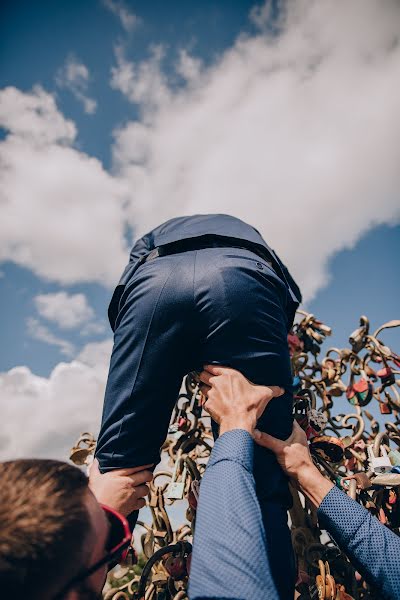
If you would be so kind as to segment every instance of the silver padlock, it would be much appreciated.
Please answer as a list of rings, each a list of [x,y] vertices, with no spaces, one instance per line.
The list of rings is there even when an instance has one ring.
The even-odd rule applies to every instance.
[[[173,473],[172,480],[168,485],[165,495],[165,498],[169,500],[174,500],[183,499],[186,479],[187,473],[187,468],[185,464],[181,476],[181,481],[177,481],[178,477],[178,469],[180,465],[181,461],[179,458],[176,462]]]
[[[369,462],[370,470],[372,470],[376,475],[381,474],[388,473],[392,470],[393,466],[390,460],[386,450],[384,447],[381,447],[381,456],[375,457],[373,448],[373,444],[367,446],[367,451]]]

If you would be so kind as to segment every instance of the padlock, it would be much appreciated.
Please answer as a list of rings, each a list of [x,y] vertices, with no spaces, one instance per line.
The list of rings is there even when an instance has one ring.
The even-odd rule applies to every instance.
[[[349,343],[351,344],[353,352],[356,353],[360,352],[364,348],[366,341],[366,337],[369,331],[369,321],[367,317],[361,315],[360,320],[360,327],[351,334],[349,338]]]
[[[165,494],[165,499],[172,500],[183,499],[184,492],[187,473],[187,468],[185,464],[182,472],[181,481],[177,481],[178,477],[178,470],[183,459],[177,459],[174,469],[173,473],[172,480],[168,485]]]
[[[309,410],[309,399],[301,395],[294,395],[293,413],[293,417],[304,431],[306,431],[309,425],[309,420],[308,416]]]
[[[304,346],[303,343],[297,335],[293,333],[289,333],[287,337],[290,355],[292,357],[296,352],[300,352],[302,351]]]
[[[346,395],[349,402],[353,405],[366,406],[372,399],[374,390],[372,383],[368,379],[364,371],[361,371],[362,377],[355,383],[351,382],[346,391]]]
[[[314,431],[316,435],[317,435],[323,431],[328,421],[327,417],[324,413],[313,408],[311,408],[308,413],[308,418],[310,426]]]
[[[293,377],[292,385],[293,391],[294,394],[299,393],[297,392],[301,389],[301,385],[302,385],[300,377],[296,375],[296,376]]]
[[[166,558],[164,565],[168,573],[173,579],[178,581],[184,579],[188,574],[186,563],[186,559],[180,554],[176,556],[171,555]]]
[[[335,600],[336,596],[336,584],[334,579],[330,573],[329,563],[325,561],[325,563],[321,560],[319,560],[318,563],[320,571],[316,578],[316,583],[318,591],[318,596],[319,600]]]
[[[375,485],[384,487],[386,486],[391,487],[400,486],[400,473],[393,470],[398,468],[394,467],[390,473],[388,472],[377,475],[372,479],[372,483],[375,487]]]
[[[388,456],[392,465],[395,466],[400,466],[400,451],[398,450],[390,450],[388,454]]]
[[[191,483],[191,487],[188,496],[188,501],[189,505],[194,511],[197,510],[198,501],[199,495],[200,482],[197,480],[193,480]]]
[[[377,475],[383,474],[390,473],[393,466],[388,456],[386,449],[382,445],[381,450],[382,456],[375,457],[372,443],[367,446],[367,454],[369,462],[370,469]]]
[[[187,431],[190,425],[190,422],[186,417],[182,416],[178,419],[177,427],[179,431]]]
[[[344,447],[342,441],[338,438],[331,436],[318,436],[313,439],[310,444],[310,448],[318,455],[328,462],[337,463],[343,459],[344,455]]]
[[[391,368],[387,366],[378,371],[377,374],[381,381],[381,390],[385,389],[384,388],[395,384],[395,376]]]
[[[379,401],[379,405],[380,413],[383,414],[392,414],[392,409],[390,405],[387,401]]]

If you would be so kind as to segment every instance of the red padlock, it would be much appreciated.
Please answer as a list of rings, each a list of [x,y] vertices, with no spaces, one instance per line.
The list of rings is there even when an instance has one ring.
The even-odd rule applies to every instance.
[[[346,393],[347,398],[352,405],[366,406],[371,400],[373,396],[373,387],[371,383],[363,377],[356,382],[348,386]]]
[[[384,367],[377,372],[377,376],[381,379],[382,387],[382,389],[389,386],[393,385],[395,382],[395,376],[391,368],[389,367]]]
[[[303,342],[300,339],[296,334],[290,333],[289,333],[287,337],[290,355],[291,357],[296,352],[300,352],[303,350],[304,346]]]
[[[186,563],[186,559],[181,555],[175,556],[171,555],[165,560],[164,565],[169,575],[175,580],[180,580],[185,578],[188,574]]]
[[[183,416],[181,416],[178,420],[178,422],[177,427],[179,431],[186,431],[188,427],[189,422],[187,418]]]

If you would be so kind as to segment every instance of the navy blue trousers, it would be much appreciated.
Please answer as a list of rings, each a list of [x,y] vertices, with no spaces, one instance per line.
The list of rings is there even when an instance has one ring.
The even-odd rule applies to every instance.
[[[183,377],[191,370],[200,370],[205,363],[216,363],[238,369],[253,383],[283,386],[288,390],[284,396],[274,399],[268,406],[258,425],[260,429],[284,440],[290,435],[292,427],[291,369],[287,340],[288,323],[286,311],[288,292],[286,285],[275,273],[268,263],[248,249],[230,248],[203,249],[158,257],[141,265],[126,286],[120,301],[101,426],[96,453],[102,471],[159,462],[159,450],[165,439],[172,410],[177,398]],[[272,574],[282,599],[293,600],[294,566],[286,509],[291,504],[287,481],[271,452],[256,446],[254,465],[257,495],[262,510]]]

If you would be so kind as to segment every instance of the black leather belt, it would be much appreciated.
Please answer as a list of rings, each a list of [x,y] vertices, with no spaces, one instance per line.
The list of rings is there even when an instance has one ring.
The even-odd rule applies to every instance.
[[[248,244],[244,241],[233,238],[225,237],[205,236],[194,238],[188,238],[157,247],[150,252],[146,257],[143,262],[147,262],[158,257],[190,251],[212,248],[236,248],[248,250],[252,252],[269,264],[270,267],[273,268],[273,264],[271,260],[266,257],[267,250],[264,251],[254,244]]]

